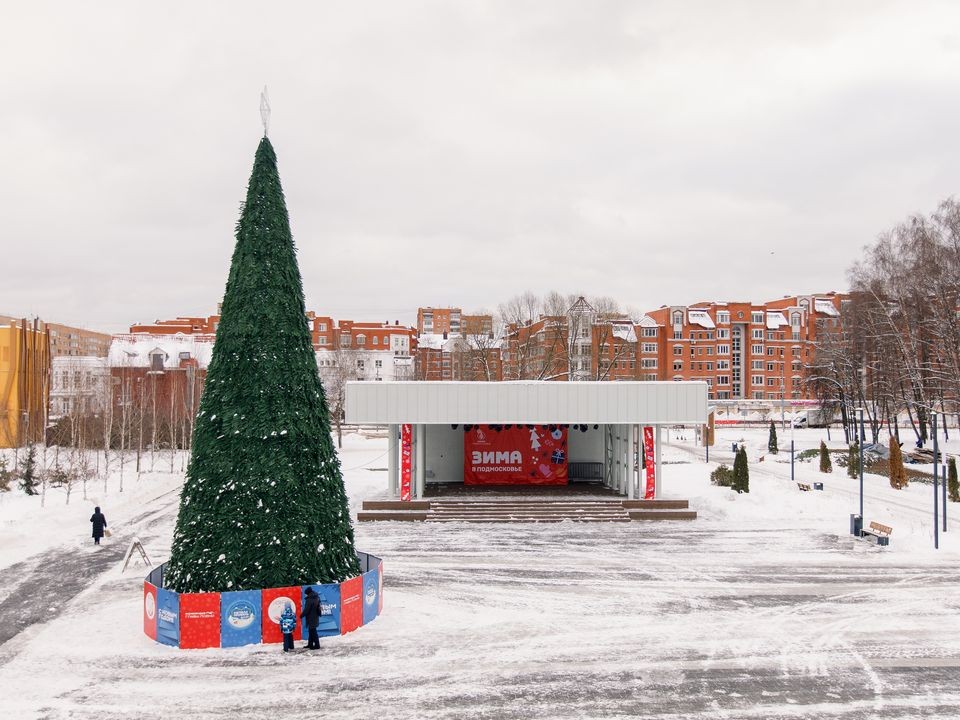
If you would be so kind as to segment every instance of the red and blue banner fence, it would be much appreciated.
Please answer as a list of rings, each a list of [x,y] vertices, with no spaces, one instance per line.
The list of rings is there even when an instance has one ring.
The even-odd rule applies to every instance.
[[[357,552],[363,575],[346,580],[341,583],[216,593],[179,593],[163,587],[164,564],[156,568],[145,578],[143,589],[143,628],[146,635],[157,642],[181,648],[236,647],[240,645],[282,642],[278,618],[287,605],[291,605],[299,617],[307,587],[311,587],[319,594],[322,613],[318,630],[320,636],[342,635],[374,620],[382,610],[382,560],[367,553]],[[305,622],[300,622],[294,633],[295,640],[306,636]]]

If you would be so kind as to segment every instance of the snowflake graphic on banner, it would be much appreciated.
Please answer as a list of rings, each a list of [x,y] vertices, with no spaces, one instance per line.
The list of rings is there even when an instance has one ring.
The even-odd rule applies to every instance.
[[[563,450],[558,449],[558,450],[553,451],[551,458],[554,464],[562,464],[565,459],[565,454]]]

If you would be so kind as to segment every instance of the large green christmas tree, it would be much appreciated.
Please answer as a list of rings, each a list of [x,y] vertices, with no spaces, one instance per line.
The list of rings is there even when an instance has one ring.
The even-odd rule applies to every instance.
[[[224,591],[339,581],[360,574],[339,460],[331,439],[328,407],[319,376],[306,318],[303,289],[273,147],[265,136],[260,142],[236,234],[236,243],[211,360],[193,436],[193,454],[186,476],[165,584],[181,592]]]

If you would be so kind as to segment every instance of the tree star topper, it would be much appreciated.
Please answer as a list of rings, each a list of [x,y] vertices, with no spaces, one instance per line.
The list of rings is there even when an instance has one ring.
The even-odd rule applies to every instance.
[[[271,111],[266,85],[264,88],[261,94],[260,103],[260,113],[264,130],[264,136],[265,138],[268,134],[270,113]]]

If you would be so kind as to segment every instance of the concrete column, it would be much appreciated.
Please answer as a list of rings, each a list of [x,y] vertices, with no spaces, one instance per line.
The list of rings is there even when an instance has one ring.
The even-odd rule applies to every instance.
[[[416,438],[417,436],[416,449],[417,458],[416,467],[416,492],[415,497],[419,499],[423,497],[425,489],[426,453],[426,426],[419,423],[416,427]]]
[[[399,434],[400,426],[396,424],[390,424],[388,427],[388,450],[387,454],[388,478],[388,489],[391,497],[397,497],[399,489]]]
[[[655,429],[655,499],[659,499],[662,494],[662,468],[661,455],[662,443],[661,426],[656,424]]]

